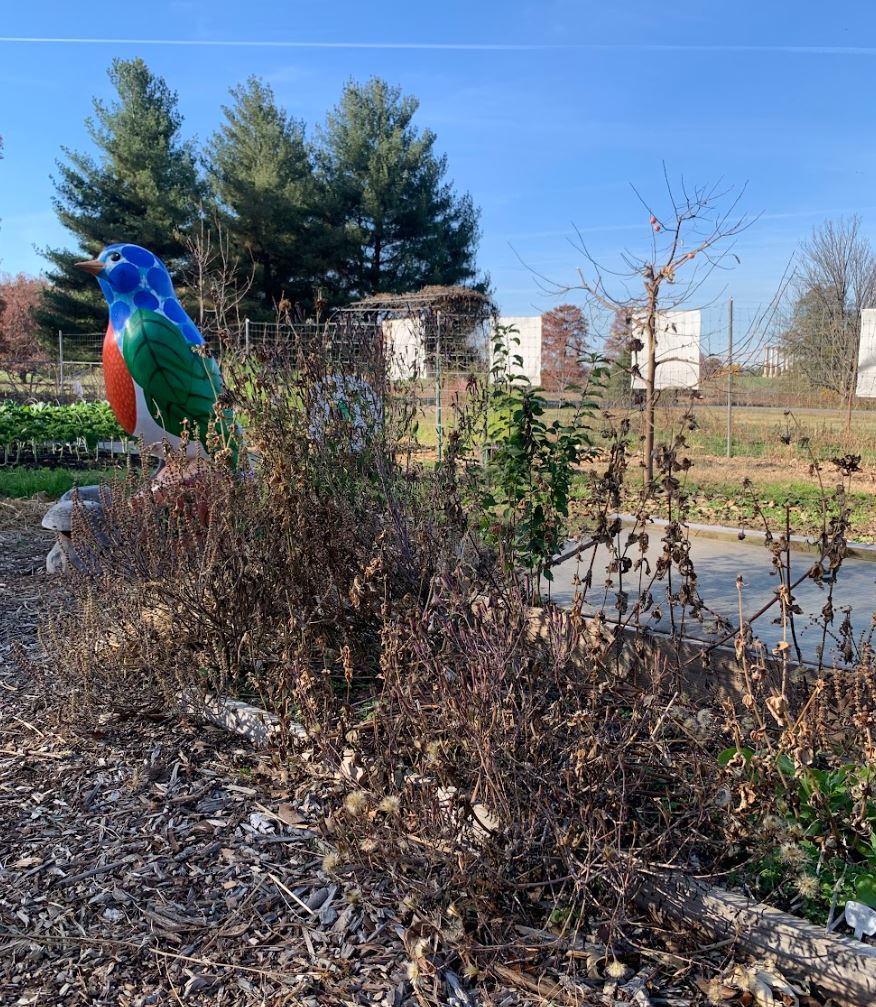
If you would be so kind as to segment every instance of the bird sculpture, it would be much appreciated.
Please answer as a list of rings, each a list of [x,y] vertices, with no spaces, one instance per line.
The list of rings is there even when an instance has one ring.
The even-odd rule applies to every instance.
[[[103,345],[104,374],[108,400],[122,428],[133,437],[141,438],[149,452],[163,456],[165,444],[178,451],[184,442],[188,458],[201,457],[209,445],[229,443],[230,416],[217,411],[216,404],[224,386],[215,360],[206,354],[205,340],[176,297],[168,270],[159,258],[145,248],[132,244],[111,244],[94,259],[77,263],[77,267],[95,276],[109,305],[109,322]]]

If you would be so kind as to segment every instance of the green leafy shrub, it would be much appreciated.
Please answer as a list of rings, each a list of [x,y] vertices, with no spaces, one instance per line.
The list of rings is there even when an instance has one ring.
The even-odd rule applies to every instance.
[[[598,406],[583,388],[569,415],[549,421],[546,416],[549,407],[545,394],[520,372],[523,359],[510,348],[518,341],[513,328],[499,326],[494,344],[491,378],[487,394],[487,449],[479,505],[483,515],[482,530],[486,540],[497,546],[507,566],[527,571],[533,596],[537,597],[540,578],[552,579],[549,563],[569,535],[569,506],[573,481],[579,465],[596,454],[589,424]],[[590,387],[598,387],[607,373],[595,357],[580,361],[588,366]]]
[[[756,815],[750,831],[761,838],[751,866],[757,886],[764,895],[787,894],[809,918],[822,922],[833,908],[853,899],[876,909],[876,767],[847,763],[828,768],[800,764],[785,754],[754,753],[753,749],[732,747],[721,752],[718,763],[750,781],[753,786],[771,781],[774,793],[773,812]]]
[[[8,450],[20,444],[37,444],[85,442],[88,447],[93,447],[101,440],[123,439],[127,436],[120,426],[109,404],[105,402],[64,405],[53,405],[45,403],[23,405],[10,401],[5,401],[0,404],[0,446]]]

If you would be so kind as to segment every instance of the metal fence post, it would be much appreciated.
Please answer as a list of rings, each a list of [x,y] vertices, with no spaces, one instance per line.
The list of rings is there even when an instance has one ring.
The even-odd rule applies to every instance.
[[[248,355],[250,351],[250,319],[246,316],[244,324],[244,342],[245,354]]]
[[[59,328],[58,333],[59,369],[59,395],[63,397],[64,391],[65,378],[64,375],[64,363],[63,340],[63,332]]]
[[[437,461],[441,463],[443,455],[443,423],[441,389],[441,312],[437,310],[436,315],[437,336],[436,342],[435,385],[435,400],[436,416],[435,421],[436,429]]]
[[[728,303],[728,335],[729,339],[728,358],[727,395],[726,430],[726,457],[730,458],[732,454],[732,405],[733,383],[733,302],[732,296]]]

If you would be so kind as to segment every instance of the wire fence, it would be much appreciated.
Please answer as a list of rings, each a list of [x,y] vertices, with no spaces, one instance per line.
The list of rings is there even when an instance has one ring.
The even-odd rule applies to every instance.
[[[230,352],[269,360],[293,352],[319,354],[326,362],[351,371],[372,369],[379,358],[383,383],[403,390],[414,399],[421,413],[418,440],[427,449],[441,453],[444,442],[472,388],[489,375],[494,360],[495,320],[439,311],[361,313],[342,311],[323,324],[245,321],[212,347],[218,357]],[[744,306],[736,313],[735,342],[725,305],[703,310],[698,398],[715,426],[723,409],[727,430],[732,430],[736,410],[845,411],[848,406],[827,390],[818,388],[791,362],[774,339],[755,305]],[[0,360],[0,400],[71,402],[105,400],[102,359],[103,333],[58,333],[56,345],[28,360]],[[515,366],[535,384],[543,383],[552,405],[560,409],[575,396],[542,372],[541,320],[535,317],[510,319],[518,332],[509,350]],[[602,397],[607,406],[636,409],[638,395],[621,375]],[[691,400],[688,391],[666,389],[660,393],[660,408],[681,407]],[[876,402],[860,399],[854,402],[855,410],[874,409]]]
[[[223,351],[240,352],[269,360],[291,353],[318,353],[325,362],[375,381],[394,392],[404,394],[416,407],[419,414],[418,443],[442,457],[445,441],[471,390],[488,377],[492,363],[493,336],[491,325],[485,320],[473,321],[470,315],[447,312],[382,313],[375,317],[369,312],[339,312],[331,321],[317,325],[247,322],[224,341]]]

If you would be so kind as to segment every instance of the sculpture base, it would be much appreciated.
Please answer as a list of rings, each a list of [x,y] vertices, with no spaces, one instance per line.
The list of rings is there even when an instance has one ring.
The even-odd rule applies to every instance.
[[[47,512],[42,521],[42,527],[55,532],[56,540],[46,559],[46,569],[49,574],[61,574],[69,572],[71,568],[82,570],[84,566],[77,556],[72,542],[73,516],[77,505],[83,508],[91,523],[93,533],[99,537],[103,535],[101,528],[112,505],[111,489],[106,485],[91,485],[69,490]],[[206,525],[209,515],[207,495],[196,491],[197,482],[207,470],[207,463],[202,459],[194,458],[162,465],[147,487],[134,496],[132,503],[136,508],[138,499],[151,498],[150,502],[160,507],[173,502],[173,506],[190,508],[200,522]]]
[[[42,521],[42,527],[54,531],[56,535],[56,542],[46,558],[46,569],[49,574],[67,573],[71,567],[82,569],[72,544],[72,534],[73,516],[77,501],[73,496],[78,495],[78,505],[88,512],[103,516],[111,506],[110,488],[100,485],[91,485],[69,490],[48,511]]]

